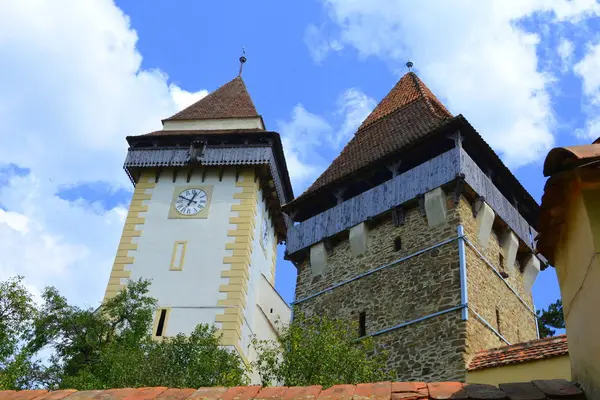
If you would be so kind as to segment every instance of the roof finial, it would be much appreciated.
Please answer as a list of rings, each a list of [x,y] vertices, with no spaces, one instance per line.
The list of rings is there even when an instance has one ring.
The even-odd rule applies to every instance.
[[[413,68],[413,62],[409,60],[406,64],[407,67],[410,73],[412,66]]]
[[[243,65],[247,60],[247,59],[245,56],[245,48],[243,45],[242,50],[242,57],[241,55],[239,59],[240,63],[240,67],[238,75],[239,78],[242,75]]]

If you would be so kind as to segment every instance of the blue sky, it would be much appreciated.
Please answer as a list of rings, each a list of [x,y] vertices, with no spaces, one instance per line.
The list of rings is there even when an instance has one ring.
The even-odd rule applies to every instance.
[[[79,304],[98,305],[106,284],[132,188],[121,168],[126,152],[125,136],[160,129],[160,121],[236,76],[242,45],[248,58],[243,75],[259,113],[263,115],[267,128],[281,132],[296,194],[301,193],[341,150],[365,116],[406,71],[404,64],[410,57],[420,77],[454,114],[463,114],[495,149],[536,199],[540,199],[545,181],[540,170],[546,152],[554,146],[588,143],[600,135],[600,121],[596,118],[600,97],[600,39],[597,33],[599,5],[591,0],[445,1],[400,2],[392,0],[310,0],[298,2],[199,2],[195,1],[153,2],[96,0],[49,2],[24,1],[0,4],[0,114],[0,253],[0,279],[22,273],[34,292],[52,283]],[[533,289],[537,307],[543,307],[560,296],[553,268],[541,273]],[[276,285],[287,301],[294,299],[295,267],[279,258]]]

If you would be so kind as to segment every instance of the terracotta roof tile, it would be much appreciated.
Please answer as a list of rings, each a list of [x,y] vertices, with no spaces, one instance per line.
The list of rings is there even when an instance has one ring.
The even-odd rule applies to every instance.
[[[451,119],[453,117],[434,96],[422,96],[420,91],[431,93],[423,83],[421,91],[409,82],[413,81],[412,72],[403,77],[390,94],[395,93],[390,100],[389,95],[378,105],[338,156],[305,192],[294,201],[313,193],[352,174],[363,168],[368,166],[381,159],[392,154],[422,138]],[[405,89],[408,93],[399,92]]]
[[[445,107],[422,81],[418,77],[414,72],[410,72],[404,75],[364,121],[359,127],[359,131],[363,129],[384,117],[416,101],[423,100],[433,114],[438,114],[441,116],[453,117]]]
[[[560,335],[554,337],[539,339],[494,349],[484,350],[475,354],[468,366],[468,370],[475,370],[484,368],[497,367],[502,365],[526,362],[551,357],[566,355],[568,354],[567,335]]]
[[[429,398],[439,400],[444,399],[467,399],[468,397],[464,387],[463,383],[457,382],[434,382],[428,384],[429,394]]]
[[[255,400],[262,399],[305,400],[313,400],[318,397],[324,399],[375,399],[379,400],[392,399],[400,400],[437,399],[468,399],[479,400],[494,399],[539,400],[548,398],[579,399],[584,397],[582,390],[574,384],[565,380],[552,380],[502,384],[498,387],[489,385],[475,384],[469,385],[458,382],[436,382],[427,384],[422,382],[383,382],[353,385],[337,385],[322,391],[320,386],[298,387],[275,387],[263,388],[259,386],[224,388],[219,387],[194,389],[167,389],[163,387],[150,388],[77,391],[61,391],[45,393],[45,391],[0,391],[0,400],[19,399],[45,399],[48,395],[59,394],[58,398],[67,393],[65,400],[90,399],[98,400],[129,399],[145,399],[149,400],[168,399]]]
[[[348,400],[352,399],[356,389],[355,385],[345,384],[347,385],[335,385],[325,390],[321,391],[320,396],[319,394],[318,400]]]
[[[219,119],[232,118],[246,118],[259,116],[245,85],[241,77],[237,77],[232,80],[185,109],[164,120],[164,121],[183,120]]]
[[[389,400],[391,396],[391,382],[379,382],[377,383],[371,383],[357,384],[356,389],[354,393],[353,400]]]
[[[181,389],[171,388],[173,389],[168,389],[159,395],[156,399],[159,400],[184,400],[189,398],[197,390],[193,389]]]
[[[285,393],[283,397],[284,400],[312,400],[317,398],[322,391],[322,387],[318,385],[302,387],[289,387]]]

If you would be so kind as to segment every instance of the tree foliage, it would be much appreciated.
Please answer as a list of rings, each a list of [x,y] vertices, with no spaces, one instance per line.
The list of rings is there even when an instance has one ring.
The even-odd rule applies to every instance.
[[[43,303],[34,319],[28,334],[27,354],[33,354],[47,348],[53,349],[53,354],[46,366],[37,365],[35,379],[40,385],[51,389],[62,388],[73,388],[82,390],[132,387],[163,386],[177,387],[232,386],[246,384],[246,371],[238,355],[219,345],[219,339],[213,326],[199,324],[190,336],[179,335],[161,340],[152,339],[151,330],[156,303],[155,299],[148,296],[150,281],[140,280],[135,282],[130,281],[118,295],[107,301],[98,309],[84,309],[71,305],[53,288],[47,288],[42,295]]]
[[[554,336],[557,329],[564,329],[565,325],[563,311],[562,300],[560,298],[555,302],[550,304],[546,310],[537,310],[538,325],[540,337],[547,337]]]
[[[299,386],[320,385],[327,387],[337,384],[351,384],[381,381],[388,378],[385,368],[387,357],[386,353],[376,347],[372,338],[357,338],[358,327],[345,321],[320,316],[308,317],[299,314],[290,325],[282,328],[277,341],[253,340],[252,345],[257,353],[257,359],[253,364],[264,385],[282,384],[286,386]]]
[[[32,359],[32,353],[24,346],[32,324],[36,316],[36,309],[31,295],[22,282],[23,278],[19,276],[0,283],[0,390],[13,390],[27,387],[29,381],[33,380],[37,365]]]
[[[19,277],[0,283],[0,389],[19,389],[42,387],[50,389],[71,388],[82,390],[133,387],[164,386],[173,387],[234,386],[248,384],[249,371],[235,352],[221,346],[215,327],[201,324],[188,336],[179,335],[158,340],[152,337],[151,331],[157,302],[148,295],[150,282],[146,280],[130,281],[118,295],[107,301],[99,309],[83,308],[72,305],[55,288],[45,288],[38,306]],[[253,366],[265,384],[306,385],[322,385],[326,387],[336,384],[380,381],[388,378],[385,372],[386,354],[376,347],[372,338],[357,338],[358,327],[340,320],[317,317],[307,318],[300,315],[291,325],[282,328],[278,341],[252,341],[258,357]],[[39,363],[40,354],[51,354]]]

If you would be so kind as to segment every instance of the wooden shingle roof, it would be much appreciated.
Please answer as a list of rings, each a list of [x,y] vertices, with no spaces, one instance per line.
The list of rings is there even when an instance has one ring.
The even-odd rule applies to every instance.
[[[408,72],[400,80],[363,122],[353,137],[339,155],[305,192],[291,203],[296,202],[326,187],[339,181],[361,169],[366,167],[381,159],[394,153],[424,137],[432,131],[452,119],[452,115],[419,78],[414,72]]]
[[[259,116],[245,85],[244,81],[238,76],[193,104],[163,121],[188,120],[222,119],[233,118],[250,118]]]

